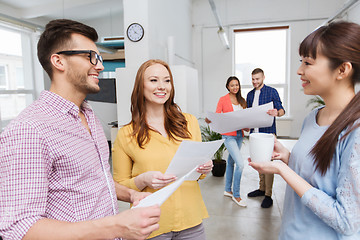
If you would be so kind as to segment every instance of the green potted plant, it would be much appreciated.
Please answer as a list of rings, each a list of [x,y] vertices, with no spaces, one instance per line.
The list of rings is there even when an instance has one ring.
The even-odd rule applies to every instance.
[[[318,107],[325,105],[325,103],[323,99],[319,96],[315,95],[317,96],[315,96],[308,100],[308,101],[306,106],[315,105],[312,108],[312,110]]]
[[[226,162],[223,158],[223,155],[226,149],[225,145],[223,144],[222,144],[213,157],[213,166],[214,164],[212,171],[213,176],[221,177],[224,176],[226,169]],[[213,141],[222,139],[222,135],[219,133],[215,132],[210,129],[209,125],[205,125],[207,126],[200,126],[201,130],[202,140],[204,142]]]

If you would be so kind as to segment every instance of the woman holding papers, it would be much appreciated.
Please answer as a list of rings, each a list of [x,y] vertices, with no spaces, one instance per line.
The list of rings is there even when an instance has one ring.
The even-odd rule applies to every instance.
[[[360,91],[355,95],[354,84],[360,82],[360,26],[354,23],[344,22],[335,22],[319,28],[306,37],[301,44],[299,50],[302,62],[297,72],[300,76],[305,95],[320,95],[326,104],[314,110],[305,118],[300,138],[294,147],[291,153],[276,140],[272,158],[280,160],[263,163],[249,163],[253,167],[263,173],[272,173],[279,174],[288,184],[285,195],[283,216],[279,239],[308,239],[360,239],[360,117]]]
[[[226,178],[224,195],[232,198],[234,202],[243,207],[247,207],[245,200],[240,197],[240,184],[242,173],[244,166],[244,161],[241,155],[240,150],[242,145],[243,139],[243,132],[240,128],[238,131],[231,132],[223,134],[224,143],[229,153],[228,160],[227,158],[226,174],[225,178]],[[216,110],[216,113],[223,113],[235,111],[246,108],[246,101],[241,95],[241,89],[240,82],[238,78],[234,76],[230,76],[227,80],[226,85],[226,89],[230,92],[219,99]],[[206,118],[205,121],[208,123],[212,122]]]
[[[119,130],[114,146],[113,157],[114,179],[121,184],[138,191],[153,192],[176,180],[175,176],[164,174],[182,140],[201,141],[201,134],[197,119],[193,115],[182,113],[180,109],[174,102],[175,93],[172,74],[168,65],[160,60],[149,60],[141,65],[137,73],[131,98],[131,108],[132,118],[131,122]],[[160,228],[149,236],[153,239],[187,239],[204,240],[205,236],[202,220],[209,217],[202,198],[198,181],[185,181],[165,202],[161,207]],[[199,173],[206,174],[212,170],[212,160],[196,169]]]

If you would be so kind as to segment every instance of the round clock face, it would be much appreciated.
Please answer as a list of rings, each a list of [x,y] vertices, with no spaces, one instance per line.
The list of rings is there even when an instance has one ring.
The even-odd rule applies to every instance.
[[[131,23],[133,24],[130,24],[127,30],[127,35],[129,39],[130,40],[134,42],[140,41],[143,38],[144,34],[144,30],[142,26],[140,24],[136,23]]]

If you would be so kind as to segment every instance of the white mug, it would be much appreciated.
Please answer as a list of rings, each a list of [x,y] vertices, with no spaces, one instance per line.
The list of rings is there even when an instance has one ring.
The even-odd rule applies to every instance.
[[[271,161],[271,159],[274,147],[274,136],[273,134],[263,133],[251,133],[249,136],[249,147],[250,157],[252,162],[262,162]]]

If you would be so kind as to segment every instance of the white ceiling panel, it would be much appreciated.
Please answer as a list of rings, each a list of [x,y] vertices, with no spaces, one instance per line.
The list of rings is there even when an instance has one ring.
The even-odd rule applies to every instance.
[[[6,15],[30,22],[39,22],[39,19],[43,19],[45,22],[51,19],[62,18],[67,18],[82,21],[86,21],[103,17],[107,17],[112,14],[118,14],[123,12],[122,0],[0,0],[0,13]]]

